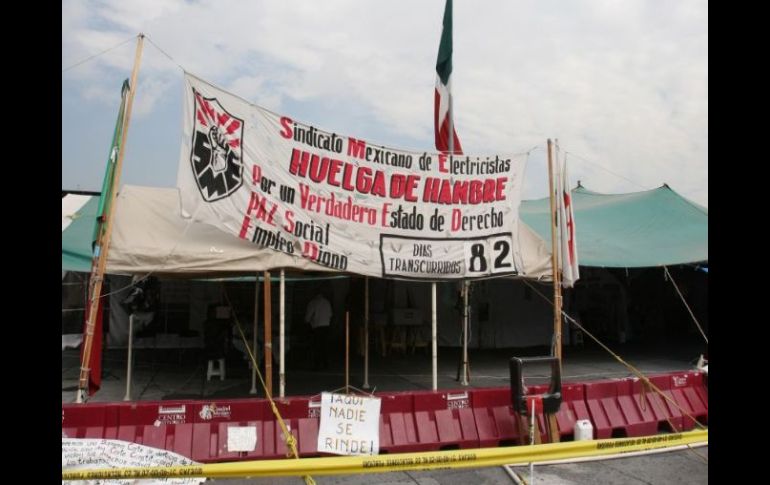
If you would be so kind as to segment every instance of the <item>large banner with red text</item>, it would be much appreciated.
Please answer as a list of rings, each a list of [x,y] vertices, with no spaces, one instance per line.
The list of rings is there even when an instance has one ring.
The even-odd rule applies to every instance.
[[[383,147],[359,138],[326,132],[288,117],[272,113],[190,75],[185,75],[184,128],[177,183],[180,190],[183,215],[216,227],[255,245],[313,261],[322,268],[378,277],[425,280],[468,279],[507,275],[523,275],[523,264],[518,241],[519,207],[527,154],[478,156],[416,152]]]

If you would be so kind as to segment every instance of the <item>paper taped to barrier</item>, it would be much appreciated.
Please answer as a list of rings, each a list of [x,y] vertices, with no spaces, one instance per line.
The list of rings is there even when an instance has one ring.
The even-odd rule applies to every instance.
[[[227,428],[227,449],[231,452],[252,452],[255,450],[257,441],[257,435],[256,426],[239,427],[233,426]]]
[[[321,406],[321,413],[317,446],[319,452],[331,453],[341,455],[376,455],[379,451],[379,424],[381,399],[351,395],[322,393]]]
[[[118,440],[96,439],[82,439],[62,438],[62,472],[83,469],[120,468],[133,467],[194,465],[199,464],[185,457],[169,451]],[[205,477],[198,477],[190,478],[177,478],[131,479],[90,480],[77,483],[91,485],[196,485],[205,481]]]

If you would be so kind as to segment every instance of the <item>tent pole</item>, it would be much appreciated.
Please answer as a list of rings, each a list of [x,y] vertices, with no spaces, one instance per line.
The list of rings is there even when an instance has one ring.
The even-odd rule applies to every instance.
[[[369,381],[369,279],[367,275],[365,278],[365,296],[364,309],[365,313],[364,318],[364,381],[361,387],[366,390],[370,388]]]
[[[468,304],[469,282],[467,281],[463,281],[463,305],[464,309],[463,328],[463,352],[461,374],[461,385],[465,386],[469,385],[468,350],[469,312]]]
[[[257,356],[258,348],[258,325],[259,303],[259,290],[260,286],[259,277],[259,272],[255,276],[255,302],[254,311],[253,334],[252,350],[254,354],[257,363],[252,362],[252,385],[249,393],[253,395],[257,394],[257,389],[256,385],[257,379],[257,370],[258,360]]]
[[[78,389],[76,393],[76,403],[82,403],[87,399],[90,368],[90,361],[93,342],[93,338],[102,286],[106,265],[112,229],[116,189],[119,185],[122,165],[124,158],[126,142],[133,101],[136,90],[136,82],[143,48],[144,34],[140,33],[138,37],[134,64],[129,89],[129,93],[119,148],[118,158],[116,164],[111,192],[108,196],[110,201],[108,214],[104,233],[99,235],[95,248],[97,261],[90,280],[89,311],[84,340]]]
[[[431,291],[431,301],[432,309],[431,330],[432,376],[432,390],[437,391],[437,299],[436,282],[432,282]]]
[[[131,391],[132,373],[132,366],[133,362],[132,357],[133,329],[134,313],[129,314],[129,329],[127,359],[127,366],[126,389],[126,393],[123,401],[130,401],[131,399],[130,395]]]
[[[264,343],[265,375],[267,391],[268,395],[273,396],[272,381],[272,343],[271,300],[271,287],[270,272],[265,270],[264,275]]]
[[[558,250],[556,237],[557,233],[557,226],[553,166],[553,156],[552,158],[553,144],[551,139],[547,139],[548,164],[551,218],[552,260],[553,287],[554,297],[554,341],[552,354],[557,357],[560,367],[562,366],[561,329],[561,312],[562,304],[561,300],[560,281],[557,260],[557,252]]]
[[[346,310],[345,317],[345,390],[346,394],[349,394],[349,310]]]
[[[279,376],[279,397],[283,398],[285,394],[285,332],[285,271],[281,268],[280,275],[280,304],[279,337],[280,341]]]

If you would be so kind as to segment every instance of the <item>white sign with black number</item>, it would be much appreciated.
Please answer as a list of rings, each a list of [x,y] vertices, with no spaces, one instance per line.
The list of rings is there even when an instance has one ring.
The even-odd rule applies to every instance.
[[[321,452],[342,455],[376,455],[379,451],[379,423],[381,403],[380,398],[328,393],[322,393],[321,406],[321,413],[317,445],[317,450]]]

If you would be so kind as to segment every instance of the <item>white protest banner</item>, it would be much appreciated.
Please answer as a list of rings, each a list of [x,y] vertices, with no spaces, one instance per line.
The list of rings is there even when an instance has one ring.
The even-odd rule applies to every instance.
[[[104,439],[84,439],[62,438],[62,471],[84,469],[107,468],[148,467],[195,465],[199,463],[176,453],[125,441]],[[86,485],[196,485],[205,481],[205,477],[178,478],[90,480],[77,482]]]
[[[459,156],[391,149],[356,138],[329,133],[257,107],[186,73],[185,79],[184,130],[177,179],[184,214],[260,246],[310,260],[321,268],[372,276],[422,280],[467,279],[503,275],[524,275],[519,243],[518,214],[526,155]]]
[[[376,455],[379,451],[379,424],[381,403],[380,398],[367,397],[328,393],[322,393],[321,404],[321,411],[317,447],[318,452],[331,453],[341,455]]]

